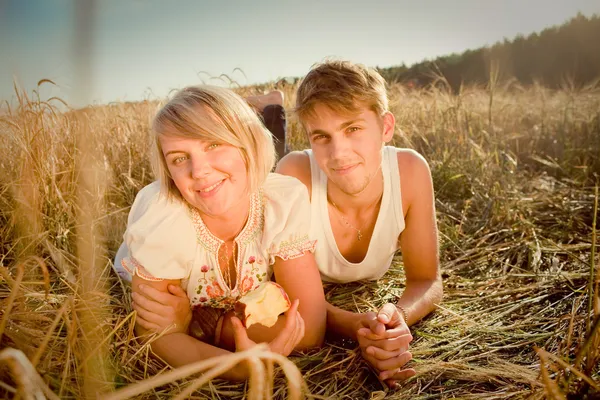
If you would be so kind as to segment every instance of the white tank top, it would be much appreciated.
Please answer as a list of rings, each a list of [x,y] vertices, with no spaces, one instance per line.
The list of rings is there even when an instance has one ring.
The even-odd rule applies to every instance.
[[[384,189],[378,216],[365,258],[359,263],[353,263],[346,260],[340,252],[336,243],[330,223],[327,201],[327,178],[318,165],[311,150],[304,150],[310,157],[312,189],[311,194],[311,239],[317,239],[315,256],[323,281],[342,283],[364,279],[375,280],[383,276],[390,266],[394,255],[398,248],[398,239],[400,234],[405,228],[400,187],[400,180],[396,148],[391,146],[383,147],[382,166]]]

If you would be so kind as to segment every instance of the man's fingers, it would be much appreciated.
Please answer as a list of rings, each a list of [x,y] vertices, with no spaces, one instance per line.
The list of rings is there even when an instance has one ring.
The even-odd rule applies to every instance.
[[[380,379],[384,380],[391,388],[397,388],[397,381],[402,381],[407,379],[415,375],[416,375],[416,371],[411,368],[401,369],[403,368],[399,368],[394,370],[388,371],[382,371],[379,375]]]
[[[148,321],[141,317],[141,316],[137,315],[136,318],[136,324],[140,326],[144,329],[153,333],[155,333],[159,332],[159,327],[156,325]]]
[[[372,365],[380,371],[384,372],[387,371],[394,371],[400,369],[407,363],[412,359],[412,355],[410,351],[406,351],[395,357],[385,360],[378,360],[371,357],[371,360],[373,360]],[[382,380],[387,379],[385,376]]]
[[[168,288],[169,292],[164,292],[152,287],[147,285],[142,284],[138,286],[137,292],[134,287],[134,293],[138,292],[138,293],[142,295],[151,301],[158,303],[161,305],[175,308],[181,302],[184,297],[188,304],[189,302],[189,298],[187,298],[187,295],[180,286],[176,285],[169,285]],[[172,293],[171,290],[178,290],[176,289],[171,289],[171,287],[175,288],[179,288],[182,292]]]
[[[386,325],[380,322],[376,319],[369,322],[369,327],[371,331],[371,334],[375,336],[382,336],[385,334],[386,330]]]
[[[411,335],[411,342],[412,340],[412,336],[409,329],[407,325],[403,324],[401,324],[394,328],[387,329],[385,334],[386,338],[398,337],[400,336],[407,335]]]
[[[389,329],[380,334],[375,334],[372,330],[367,331],[363,331],[364,328],[362,328],[358,331],[362,331],[363,335],[362,335],[365,339],[370,340],[375,340],[390,339],[406,335],[410,336],[410,340],[412,340],[412,336],[408,330],[403,328],[393,329]]]
[[[360,339],[373,340],[378,340],[386,338],[383,336],[378,336],[373,334],[370,328],[366,327],[362,328],[360,328],[357,332],[357,337],[360,341]]]
[[[161,325],[165,322],[154,312],[148,310],[136,303],[133,304],[133,309],[137,312],[138,316],[154,324],[159,328],[158,330],[160,330],[160,325]]]
[[[366,346],[371,346],[387,351],[394,351],[402,349],[404,351],[408,350],[412,335],[404,335],[398,337],[386,339],[370,341],[363,341],[364,344],[370,343]]]
[[[380,309],[377,314],[377,320],[383,324],[393,327],[399,323],[401,319],[400,313],[395,305],[391,303],[385,303]]]
[[[396,357],[405,352],[408,351],[408,345],[406,345],[394,350],[389,351],[375,346],[370,346],[366,348],[366,353],[378,360],[387,360]]]
[[[171,284],[172,285],[168,285],[168,290],[171,294],[180,298],[184,298],[189,301],[189,299],[185,290],[180,286]]]
[[[133,305],[148,311],[162,316],[164,314],[168,312],[169,307],[162,304],[146,297],[136,292],[132,293]]]
[[[164,299],[172,296],[168,293],[165,293],[148,285],[141,284],[136,287],[134,285],[133,292],[142,295],[150,300],[163,304]]]

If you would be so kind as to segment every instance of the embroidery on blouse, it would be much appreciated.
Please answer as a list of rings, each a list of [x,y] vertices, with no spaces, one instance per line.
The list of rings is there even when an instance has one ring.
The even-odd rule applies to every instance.
[[[279,257],[283,260],[287,260],[300,257],[307,251],[314,252],[316,245],[316,241],[310,239],[308,234],[296,237],[289,235],[290,240],[283,241],[277,245],[273,244],[270,249],[263,255],[262,250],[254,248],[259,242],[264,229],[265,221],[265,206],[263,190],[259,190],[251,196],[248,220],[234,241],[237,246],[238,253],[235,262],[237,276],[235,285],[232,289],[225,283],[218,259],[219,251],[224,242],[209,231],[197,210],[190,206],[190,213],[196,233],[197,244],[205,251],[206,259],[195,267],[194,278],[196,282],[195,288],[191,289],[190,298],[192,305],[208,306],[223,309],[230,309],[241,296],[254,289],[263,282],[269,279],[269,264],[275,263],[275,257]]]
[[[131,257],[126,257],[121,260],[121,264],[126,271],[132,275],[137,275],[142,278],[149,281],[163,281],[163,279],[154,277],[148,273],[145,269],[135,258]]]
[[[203,283],[207,285],[208,281],[206,278],[206,273],[208,273],[209,272],[211,268],[207,265],[206,264],[201,267],[201,271],[203,274],[202,279],[201,277],[198,281]]]
[[[242,262],[243,267],[239,270],[246,273],[239,275],[238,283],[234,290],[224,289],[217,278],[213,269],[207,265],[203,265],[200,270],[203,275],[197,279],[198,284],[195,289],[196,294],[200,296],[191,300],[192,305],[197,305],[208,306],[227,309],[231,308],[238,299],[250,291],[256,289],[260,283],[267,279],[267,272],[261,272],[260,267],[266,264],[261,256],[249,256],[246,260]],[[239,261],[244,260],[245,257],[239,257]],[[201,294],[205,289],[206,295]],[[205,277],[208,273],[209,278]]]
[[[254,288],[261,279],[265,279],[266,274],[256,274],[252,264],[256,261],[256,257],[252,256],[246,262],[244,254],[248,244],[255,242],[262,233],[264,225],[264,204],[262,188],[250,197],[250,206],[248,220],[234,241],[237,246],[238,254],[235,261],[236,269],[236,281],[234,287],[230,288],[223,280],[223,274],[220,268],[218,255],[220,249],[224,242],[213,234],[204,223],[198,210],[190,206],[189,208],[196,233],[197,243],[210,254],[211,263],[214,267],[204,264],[200,269],[201,275],[197,281],[196,294],[200,296],[205,289],[206,296],[200,297],[200,304],[221,308],[230,308],[238,298]],[[243,267],[250,263],[250,269]]]
[[[236,242],[246,244],[254,240],[257,235],[261,233],[264,225],[263,198],[263,193],[261,188],[259,191],[251,196],[250,203],[250,208],[248,220],[241,232],[235,239]],[[208,251],[215,254],[218,253],[220,247],[223,241],[214,235],[210,231],[204,223],[198,210],[190,206],[190,211],[192,216],[192,220],[196,231],[197,241],[202,246]]]
[[[286,241],[282,241],[279,246],[279,249],[274,253],[270,255],[270,264],[273,264],[275,261],[275,257],[280,257],[283,261],[296,258],[303,256],[306,251],[314,252],[316,245],[316,240],[310,240],[308,235],[305,235],[298,238],[292,240]]]
[[[258,189],[260,190],[251,197],[251,202],[249,220],[246,225],[235,240],[237,242],[245,245],[255,240],[257,236],[262,233],[264,225],[264,198],[262,189]]]

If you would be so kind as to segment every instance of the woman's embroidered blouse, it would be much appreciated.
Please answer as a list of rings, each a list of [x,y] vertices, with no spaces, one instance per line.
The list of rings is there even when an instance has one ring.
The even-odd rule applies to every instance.
[[[136,197],[128,218],[128,228],[123,236],[130,253],[122,261],[122,266],[131,274],[135,273],[146,280],[181,279],[192,305],[228,308],[240,296],[255,288],[263,281],[271,279],[275,257],[286,260],[302,256],[307,251],[313,252],[317,242],[309,239],[310,209],[308,193],[305,186],[295,178],[271,173],[260,191],[251,196],[251,203],[247,223],[235,239],[238,248],[236,261],[237,279],[233,290],[226,284],[219,265],[219,249],[223,242],[209,231],[196,210],[180,200],[170,200],[160,193],[160,182],[155,182],[142,189]]]

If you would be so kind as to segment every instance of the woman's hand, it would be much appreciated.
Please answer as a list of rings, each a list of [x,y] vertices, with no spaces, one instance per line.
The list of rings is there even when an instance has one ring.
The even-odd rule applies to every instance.
[[[275,338],[269,342],[269,349],[274,352],[285,356],[289,355],[304,336],[305,328],[304,321],[298,311],[299,300],[297,298],[290,308],[285,314],[285,324],[283,328]],[[237,317],[231,317],[231,321],[233,328],[233,333],[236,347],[236,351],[244,351],[256,345],[256,343],[249,338],[246,329]]]
[[[157,333],[169,328],[169,333],[181,332],[182,333],[187,333],[192,316],[190,308],[190,302],[185,291],[178,285],[170,284],[168,287],[169,293],[160,291],[150,286],[142,284],[140,285],[133,285],[133,291],[132,296],[134,309],[137,313],[137,317],[136,322],[146,330]]]

